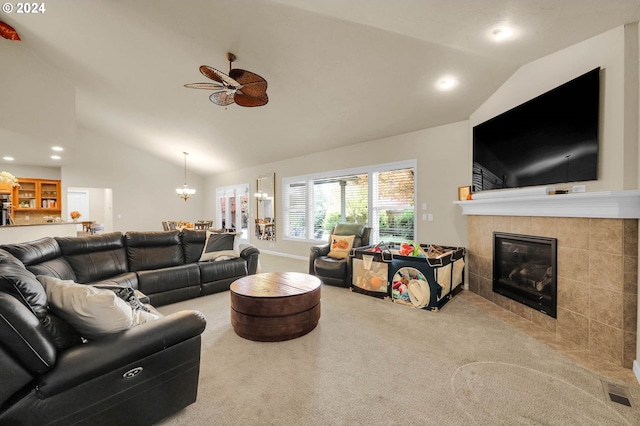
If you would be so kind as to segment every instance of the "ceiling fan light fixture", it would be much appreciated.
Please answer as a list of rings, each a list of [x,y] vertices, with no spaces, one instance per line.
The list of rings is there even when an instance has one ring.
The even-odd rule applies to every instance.
[[[254,73],[240,69],[232,69],[232,64],[237,57],[228,51],[227,56],[230,70],[228,75],[214,68],[204,65],[200,66],[200,72],[206,77],[217,83],[193,83],[183,85],[188,88],[192,88],[210,90],[215,90],[209,97],[212,103],[221,106],[225,106],[235,103],[241,106],[248,107],[262,106],[268,103],[268,97],[266,93],[267,87],[267,83],[265,79]]]

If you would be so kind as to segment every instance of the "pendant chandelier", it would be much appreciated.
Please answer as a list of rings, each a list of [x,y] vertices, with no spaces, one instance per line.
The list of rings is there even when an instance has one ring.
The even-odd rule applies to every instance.
[[[258,202],[261,202],[268,198],[268,194],[259,190],[259,191],[254,194],[254,196]]]
[[[178,197],[184,199],[182,200],[187,201],[191,196],[195,194],[196,190],[194,189],[188,188],[186,176],[187,176],[187,174],[186,159],[188,154],[187,152],[183,152],[184,156],[184,183],[182,188],[177,188],[176,191]]]

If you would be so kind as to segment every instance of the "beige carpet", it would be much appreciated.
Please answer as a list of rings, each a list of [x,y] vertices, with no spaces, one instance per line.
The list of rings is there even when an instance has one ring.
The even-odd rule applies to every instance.
[[[322,286],[322,316],[317,328],[303,337],[286,342],[264,343],[249,341],[236,336],[229,323],[229,294],[226,292],[159,308],[164,313],[185,309],[200,309],[208,321],[203,339],[198,401],[160,424],[167,425],[514,425],[640,425],[640,386],[617,383],[630,393],[634,407],[628,407],[608,401],[603,388],[602,377],[582,367],[543,344],[489,315],[461,297],[455,298],[437,313],[420,310],[357,294],[342,288]],[[304,270],[305,264],[298,261],[268,262],[270,256],[262,256],[261,270]]]

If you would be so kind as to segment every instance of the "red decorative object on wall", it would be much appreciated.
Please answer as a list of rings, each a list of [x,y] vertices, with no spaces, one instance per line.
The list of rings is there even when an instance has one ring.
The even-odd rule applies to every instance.
[[[1,36],[6,39],[11,40],[19,41],[21,40],[15,29],[9,25],[1,21],[0,22],[0,36]]]

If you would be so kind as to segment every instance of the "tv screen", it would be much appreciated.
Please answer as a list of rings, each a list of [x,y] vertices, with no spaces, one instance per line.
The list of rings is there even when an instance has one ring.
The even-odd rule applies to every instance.
[[[593,180],[597,180],[598,158],[598,132],[600,69],[599,67],[531,100],[474,127],[473,132],[473,191],[478,191],[505,188],[513,188]]]

